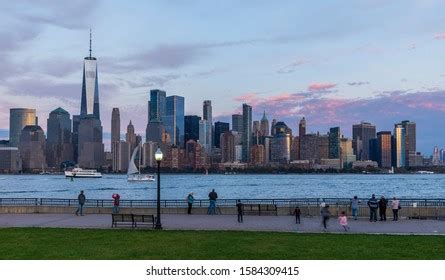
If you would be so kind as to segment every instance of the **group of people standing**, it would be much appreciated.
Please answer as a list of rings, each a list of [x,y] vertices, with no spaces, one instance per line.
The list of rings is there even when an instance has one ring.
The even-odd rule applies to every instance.
[[[379,211],[380,221],[386,221],[387,219],[386,214],[388,205],[388,201],[382,194],[381,199],[377,200],[375,194],[372,194],[371,198],[368,200],[367,204],[369,208],[370,212],[370,217],[369,221],[372,222],[377,222],[377,210]],[[398,221],[398,213],[401,208],[400,203],[400,201],[394,197],[393,198],[390,207],[391,207],[393,214],[393,221]]]

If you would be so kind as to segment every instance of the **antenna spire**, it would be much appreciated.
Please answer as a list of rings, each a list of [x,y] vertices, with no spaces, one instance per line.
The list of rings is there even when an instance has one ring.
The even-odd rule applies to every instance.
[[[89,56],[91,59],[92,55],[92,31],[90,27],[90,37],[89,52]]]

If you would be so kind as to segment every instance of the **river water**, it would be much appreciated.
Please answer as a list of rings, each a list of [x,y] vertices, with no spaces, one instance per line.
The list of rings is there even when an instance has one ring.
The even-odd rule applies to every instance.
[[[396,196],[402,198],[445,198],[445,174],[417,174],[401,175],[397,174],[379,175],[364,174],[306,175],[295,174],[277,175],[267,174],[243,175],[227,175],[175,174],[164,174],[161,178],[161,193],[162,199],[184,199],[189,192],[194,192],[196,199],[205,199],[213,187],[217,191],[219,198],[326,198],[349,197],[356,195],[360,197],[368,197],[373,193],[389,197]],[[128,183],[125,175],[105,175],[99,179],[84,179],[76,178],[73,182],[61,175],[0,175],[0,198],[76,198],[80,190],[84,190],[88,199],[110,199],[113,193],[119,193],[122,199],[156,199],[156,182],[146,183]]]

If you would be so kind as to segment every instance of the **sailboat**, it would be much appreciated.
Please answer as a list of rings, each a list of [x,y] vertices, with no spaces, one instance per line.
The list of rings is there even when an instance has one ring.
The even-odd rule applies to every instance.
[[[127,175],[127,181],[130,182],[148,182],[155,181],[155,179],[154,175],[146,174],[141,174],[140,170],[141,152],[141,144],[139,144],[134,150],[131,157],[128,168]],[[140,156],[139,157],[139,167],[136,166],[135,161],[136,156],[139,151]]]

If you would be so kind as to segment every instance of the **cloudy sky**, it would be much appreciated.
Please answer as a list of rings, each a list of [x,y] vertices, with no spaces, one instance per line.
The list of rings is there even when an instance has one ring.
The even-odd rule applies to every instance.
[[[351,137],[351,124],[363,121],[375,122],[378,130],[392,130],[394,123],[407,119],[417,122],[418,150],[429,155],[434,146],[445,147],[445,0],[408,0],[240,1],[182,1],[178,0],[162,1],[53,1],[49,0],[1,1],[0,22],[0,138],[7,138],[10,107],[36,107],[42,128],[46,129],[46,119],[50,111],[60,106],[76,115],[80,110],[81,81],[83,57],[88,55],[89,28],[93,28],[93,55],[98,58],[101,112],[104,131],[109,133],[112,107],[120,107],[123,128],[132,119],[137,131],[143,134],[146,124],[146,105],[149,88],[160,88],[186,98],[186,113],[202,115],[202,100],[207,99],[213,100],[213,111],[216,120],[229,120],[230,114],[240,112],[242,102],[252,104],[255,120],[266,110],[268,117],[285,121],[294,131],[301,117],[306,116],[309,131],[325,133],[330,126],[341,126],[345,136]]]

